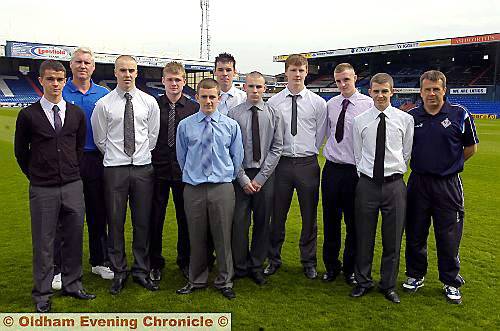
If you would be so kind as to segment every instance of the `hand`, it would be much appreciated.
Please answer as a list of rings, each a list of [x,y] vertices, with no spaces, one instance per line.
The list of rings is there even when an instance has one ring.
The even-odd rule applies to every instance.
[[[246,194],[252,194],[256,192],[256,190],[252,184],[252,182],[250,182],[244,186],[243,189]]]
[[[263,186],[254,180],[252,180],[251,183],[253,186],[255,190],[255,192],[259,192],[261,189],[262,187]]]

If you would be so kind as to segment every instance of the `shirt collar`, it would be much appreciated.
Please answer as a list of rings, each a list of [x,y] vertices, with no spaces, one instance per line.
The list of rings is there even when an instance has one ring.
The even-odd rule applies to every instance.
[[[180,106],[184,107],[186,102],[186,97],[183,95],[181,95],[180,99],[176,102],[174,103],[177,105],[182,105]],[[164,94],[163,97],[163,102],[165,105],[169,105],[171,102],[166,94]]]
[[[432,116],[436,116],[440,114],[448,114],[450,109],[451,105],[447,100],[445,100],[443,105],[438,113],[434,115],[428,114],[424,107],[424,106],[423,102],[420,107],[423,114],[425,115]]]
[[[391,119],[394,114],[394,110],[396,110],[390,104],[383,112],[386,117],[386,118]],[[378,110],[374,105],[371,109],[371,114],[374,121],[377,117],[378,117],[381,112],[382,111]]]
[[[234,97],[235,95],[235,91],[233,91],[237,88],[235,86],[231,86],[231,87],[227,92],[223,92],[222,89],[220,95],[222,96],[223,94],[227,94],[229,96]]]
[[[356,89],[355,93],[348,98],[346,98],[343,96],[342,95],[343,100],[345,99],[349,100],[350,103],[354,106],[356,106],[356,104],[358,97],[360,94],[360,92]]]
[[[120,97],[124,99],[126,97],[124,96],[126,92],[121,89],[117,86],[115,89],[117,93]],[[135,96],[137,92],[137,88],[135,87],[131,90],[127,92],[131,95],[133,96],[131,97],[135,97]]]
[[[72,93],[77,93],[77,92],[81,93],[81,92],[76,86],[73,82],[72,78],[69,78],[66,84],[66,85]],[[86,94],[93,94],[97,93],[94,87],[95,85],[92,79],[90,81],[90,87]]]
[[[42,97],[40,100],[40,104],[41,104],[43,110],[48,110],[52,111],[53,106],[56,105],[59,107],[60,111],[65,111],[66,109],[66,101],[63,99],[61,99],[61,101],[59,103],[55,104],[49,101],[43,96]]]
[[[297,94],[295,95],[299,95],[303,98],[304,98],[307,92],[307,88],[305,87]],[[285,89],[285,96],[294,95],[288,88],[288,85]]]
[[[263,111],[264,110],[264,106],[265,104],[263,100],[260,100],[255,106],[261,111]],[[246,101],[245,102],[245,109],[249,110],[255,105],[251,104],[248,100]]]
[[[209,115],[212,120],[217,123],[219,121],[221,114],[218,110],[216,110],[210,115]],[[202,122],[207,115],[200,110],[196,113],[196,118],[197,122]]]

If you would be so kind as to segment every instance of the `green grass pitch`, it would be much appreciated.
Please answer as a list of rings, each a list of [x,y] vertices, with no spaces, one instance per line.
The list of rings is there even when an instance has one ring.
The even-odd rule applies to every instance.
[[[172,204],[169,205],[164,232],[164,253],[168,262],[158,292],[150,293],[130,281],[120,295],[113,297],[108,292],[110,283],[90,273],[86,232],[84,242],[84,285],[88,291],[97,295],[97,299],[90,302],[84,302],[54,294],[53,301],[53,312],[231,312],[234,330],[275,330],[386,329],[459,329],[500,330],[499,262],[500,246],[500,121],[476,120],[480,142],[478,153],[468,162],[462,175],[465,192],[466,215],[461,250],[462,274],[467,283],[463,286],[463,304],[458,306],[446,303],[437,274],[437,263],[432,232],[429,243],[429,267],[425,286],[414,294],[407,294],[399,288],[402,304],[395,305],[385,300],[381,294],[375,291],[360,299],[353,299],[348,296],[350,289],[340,276],[335,282],[326,284],[318,280],[310,281],[303,276],[299,258],[298,246],[300,223],[297,203],[295,198],[287,223],[287,235],[283,254],[284,264],[277,274],[271,277],[267,285],[259,287],[247,279],[235,281],[236,300],[228,301],[212,288],[186,296],[175,295],[175,290],[186,284],[175,264],[176,225]],[[13,137],[17,110],[0,108],[0,221],[2,225],[0,229],[0,312],[33,312],[34,308],[31,298],[32,276],[30,222],[27,191],[28,183],[16,164],[13,152]],[[322,238],[321,203],[319,208],[318,269],[320,273],[325,270],[321,260]],[[381,241],[377,238],[373,270],[375,281],[379,276]],[[127,220],[127,249],[130,265],[131,253],[131,224]],[[403,246],[398,284],[404,280],[404,250]]]

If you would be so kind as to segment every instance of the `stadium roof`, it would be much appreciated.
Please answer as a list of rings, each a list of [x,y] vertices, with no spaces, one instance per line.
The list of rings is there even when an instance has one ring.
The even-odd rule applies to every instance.
[[[381,45],[350,48],[331,50],[300,53],[309,59],[318,58],[341,56],[356,54],[361,54],[414,49],[448,46],[454,46],[470,44],[480,44],[500,41],[500,33],[494,33],[482,35],[470,36],[441,39],[407,42]],[[274,62],[283,62],[288,58],[289,54],[287,55],[280,55],[272,57]]]
[[[47,44],[13,41],[6,41],[6,45],[0,47],[0,56],[31,59],[53,59],[65,61],[70,61],[72,52],[78,48],[74,46],[55,45]],[[177,59],[159,57],[139,56],[132,55],[136,60],[139,66],[156,67],[164,67],[165,64],[172,61],[177,61],[183,64],[186,69],[198,71],[213,71],[214,67],[213,63],[205,60],[199,60]],[[95,62],[103,64],[113,64],[119,55],[117,54],[111,54],[94,52]]]

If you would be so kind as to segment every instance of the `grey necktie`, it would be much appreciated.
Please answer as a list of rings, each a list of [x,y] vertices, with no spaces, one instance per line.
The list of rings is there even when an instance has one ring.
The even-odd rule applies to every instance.
[[[175,142],[175,112],[176,104],[174,103],[169,103],[168,122],[168,129],[167,133],[168,139],[168,147],[173,147]]]
[[[124,115],[124,151],[128,156],[132,157],[135,151],[135,137],[134,120],[134,116],[132,100],[132,96],[127,91],[124,95],[126,99]]]
[[[52,108],[54,115],[54,127],[56,134],[59,134],[62,128],[62,121],[60,115],[59,116],[60,108],[56,105],[55,104]]]

